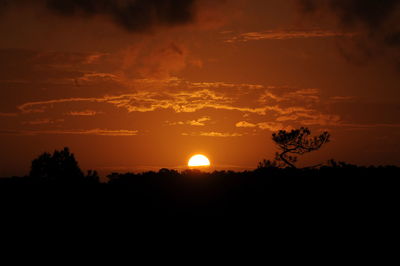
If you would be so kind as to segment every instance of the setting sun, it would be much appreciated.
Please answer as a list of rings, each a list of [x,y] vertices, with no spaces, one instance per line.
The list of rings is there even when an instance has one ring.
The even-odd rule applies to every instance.
[[[188,166],[191,167],[199,167],[210,166],[210,162],[208,158],[206,156],[200,154],[192,156],[188,162]]]

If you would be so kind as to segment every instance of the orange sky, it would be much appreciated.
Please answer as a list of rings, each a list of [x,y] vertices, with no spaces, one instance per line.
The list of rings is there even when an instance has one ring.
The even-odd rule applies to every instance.
[[[95,169],[104,174],[114,171],[122,172],[184,167],[191,154],[201,153],[207,155],[216,169],[252,169],[264,158],[272,159],[276,150],[271,140],[271,134],[275,130],[306,126],[316,133],[326,130],[332,134],[332,141],[320,151],[303,157],[300,164],[315,164],[332,158],[359,164],[399,164],[400,146],[399,61],[399,1],[388,0],[377,8],[369,1],[357,1],[328,0],[322,5],[320,1],[302,0],[282,1],[278,0],[184,1],[149,1],[132,14],[127,9],[141,5],[142,1],[107,1],[64,1],[62,6],[55,6],[52,0],[23,1],[18,0],[10,4],[0,0],[0,100],[0,176],[28,174],[31,160],[40,153],[69,146],[83,169]]]

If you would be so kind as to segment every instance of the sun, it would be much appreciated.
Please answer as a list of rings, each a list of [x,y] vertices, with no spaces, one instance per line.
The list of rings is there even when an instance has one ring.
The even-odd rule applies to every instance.
[[[188,166],[191,167],[205,167],[210,166],[210,162],[208,158],[206,156],[199,154],[198,154],[191,157],[188,162]]]

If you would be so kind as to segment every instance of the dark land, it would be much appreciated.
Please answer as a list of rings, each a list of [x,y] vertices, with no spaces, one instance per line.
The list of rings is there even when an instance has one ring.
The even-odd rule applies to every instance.
[[[108,182],[102,184],[94,170],[85,175],[80,170],[77,163],[67,149],[62,152],[52,167],[48,157],[42,162],[40,158],[33,160],[31,174],[25,177],[0,178],[0,186],[2,207],[18,205],[19,210],[29,211],[39,209],[53,210],[78,209],[85,215],[95,212],[115,213],[113,215],[135,215],[139,217],[158,216],[193,216],[198,217],[235,215],[243,217],[262,216],[277,212],[286,215],[291,214],[295,216],[308,214],[335,219],[334,213],[345,213],[350,217],[359,213],[382,213],[395,215],[398,211],[400,176],[400,168],[395,166],[364,167],[332,161],[325,165],[316,168],[294,169],[265,164],[252,171],[237,172],[229,171],[217,171],[209,173],[193,170],[178,171],[166,169],[162,169],[157,172],[131,173],[113,173],[108,176]]]

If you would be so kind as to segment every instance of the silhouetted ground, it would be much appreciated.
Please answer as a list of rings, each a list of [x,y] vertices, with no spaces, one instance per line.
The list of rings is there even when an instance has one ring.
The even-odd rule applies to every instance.
[[[284,169],[272,167],[243,172],[221,171],[210,173],[188,170],[180,173],[174,170],[162,169],[158,172],[147,172],[139,174],[128,173],[124,174],[116,173],[109,175],[109,183],[100,183],[96,180],[83,178],[70,180],[51,177],[44,179],[29,177],[0,178],[0,186],[3,207],[16,203],[24,209],[44,208],[48,209],[78,209],[85,215],[102,210],[106,213],[118,216],[124,215],[141,217],[154,216],[236,216],[247,217],[268,215],[272,213],[293,216],[294,220],[309,214],[324,219],[336,219],[335,214],[340,213],[348,217],[360,214],[370,214],[385,216],[393,214],[392,208],[396,207],[399,199],[400,168],[392,166],[384,167],[359,167],[343,163],[339,165],[317,169]]]

